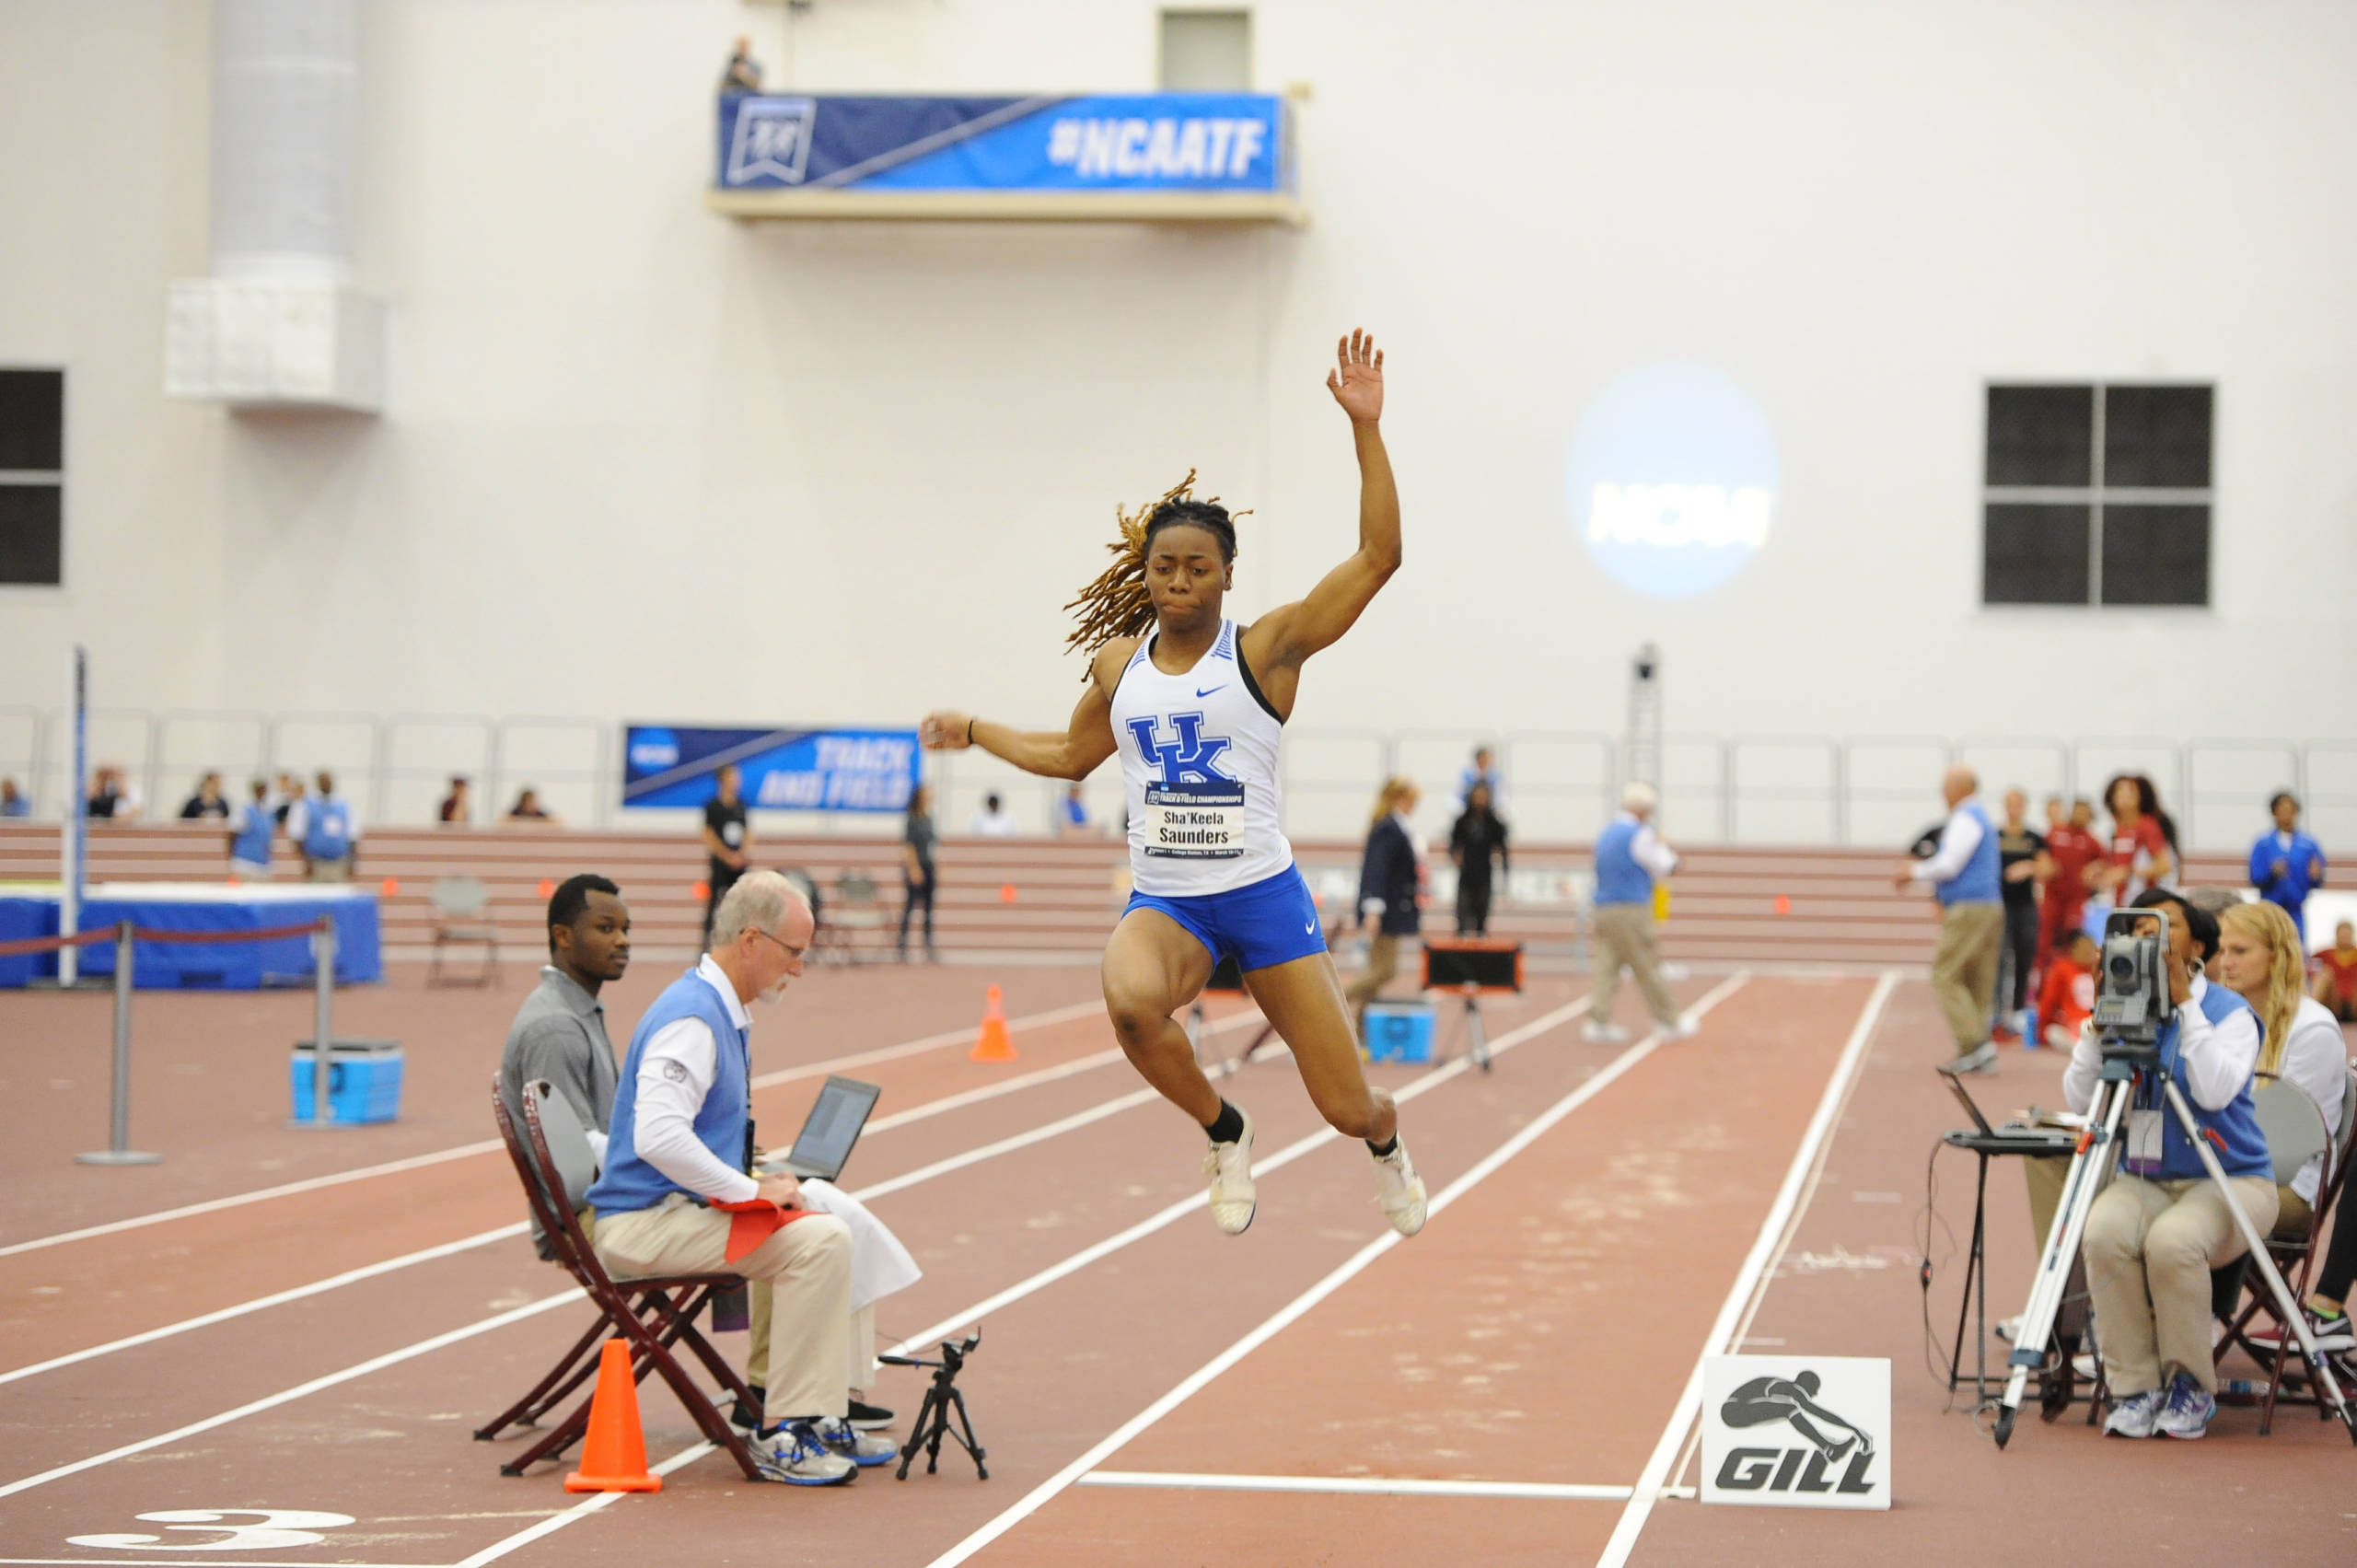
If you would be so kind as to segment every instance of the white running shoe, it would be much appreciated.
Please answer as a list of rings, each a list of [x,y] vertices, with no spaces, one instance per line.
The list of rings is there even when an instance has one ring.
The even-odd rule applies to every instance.
[[[1657,1025],[1660,1040],[1665,1042],[1681,1041],[1694,1038],[1699,1032],[1699,1022],[1689,1017],[1682,1016],[1669,1023]]]
[[[1583,1038],[1590,1043],[1625,1043],[1630,1038],[1626,1030],[1616,1024],[1591,1020],[1583,1027]]]
[[[1414,1236],[1423,1227],[1427,1215],[1427,1191],[1404,1145],[1395,1132],[1393,1151],[1388,1156],[1374,1156],[1378,1174],[1378,1202],[1394,1228],[1403,1236]]]
[[[1203,1163],[1204,1173],[1210,1177],[1209,1205],[1213,1220],[1221,1231],[1231,1236],[1243,1234],[1253,1221],[1256,1206],[1256,1191],[1249,1167],[1254,1130],[1250,1116],[1239,1110],[1244,1129],[1234,1143],[1210,1143]]]

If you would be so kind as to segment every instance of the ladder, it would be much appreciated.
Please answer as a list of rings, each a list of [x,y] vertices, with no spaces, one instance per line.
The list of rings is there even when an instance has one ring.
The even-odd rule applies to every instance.
[[[1623,737],[1623,783],[1643,783],[1661,793],[1663,762],[1661,659],[1657,647],[1649,643],[1640,648],[1631,661],[1626,725]]]

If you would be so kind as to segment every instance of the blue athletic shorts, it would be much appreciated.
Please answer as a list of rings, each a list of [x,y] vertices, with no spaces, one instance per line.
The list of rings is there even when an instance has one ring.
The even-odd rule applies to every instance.
[[[1283,871],[1248,886],[1209,895],[1167,897],[1134,892],[1123,912],[1146,908],[1164,914],[1184,927],[1210,951],[1215,962],[1233,956],[1246,973],[1328,950],[1315,901],[1296,867],[1289,865]]]

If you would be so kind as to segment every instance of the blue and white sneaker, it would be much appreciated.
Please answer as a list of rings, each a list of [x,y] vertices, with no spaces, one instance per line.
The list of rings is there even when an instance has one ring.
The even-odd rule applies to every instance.
[[[811,1423],[818,1439],[830,1451],[861,1468],[872,1468],[888,1463],[898,1456],[898,1446],[888,1438],[876,1436],[857,1430],[846,1419],[822,1418]]]
[[[2130,1438],[2145,1438],[2153,1436],[2164,1397],[2160,1390],[2146,1390],[2114,1400],[2112,1410],[2104,1425],[2105,1435]]]
[[[818,1486],[844,1484],[854,1479],[857,1466],[852,1459],[835,1451],[817,1432],[818,1422],[792,1420],[756,1435],[749,1443],[762,1480],[797,1485]]]
[[[2172,1437],[2190,1440],[2205,1436],[2207,1423],[2216,1411],[2216,1400],[2184,1371],[2179,1371],[2175,1376],[2165,1400],[2155,1417],[2154,1429]]]

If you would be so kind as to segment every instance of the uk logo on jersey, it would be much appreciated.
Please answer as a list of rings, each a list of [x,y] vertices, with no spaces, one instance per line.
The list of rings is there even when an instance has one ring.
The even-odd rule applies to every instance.
[[[1167,787],[1190,784],[1236,784],[1239,781],[1217,768],[1217,759],[1234,744],[1229,738],[1202,736],[1202,714],[1180,714],[1170,716],[1177,739],[1166,742],[1160,739],[1161,722],[1149,716],[1132,719],[1127,723],[1141,757],[1158,768],[1162,784]]]

